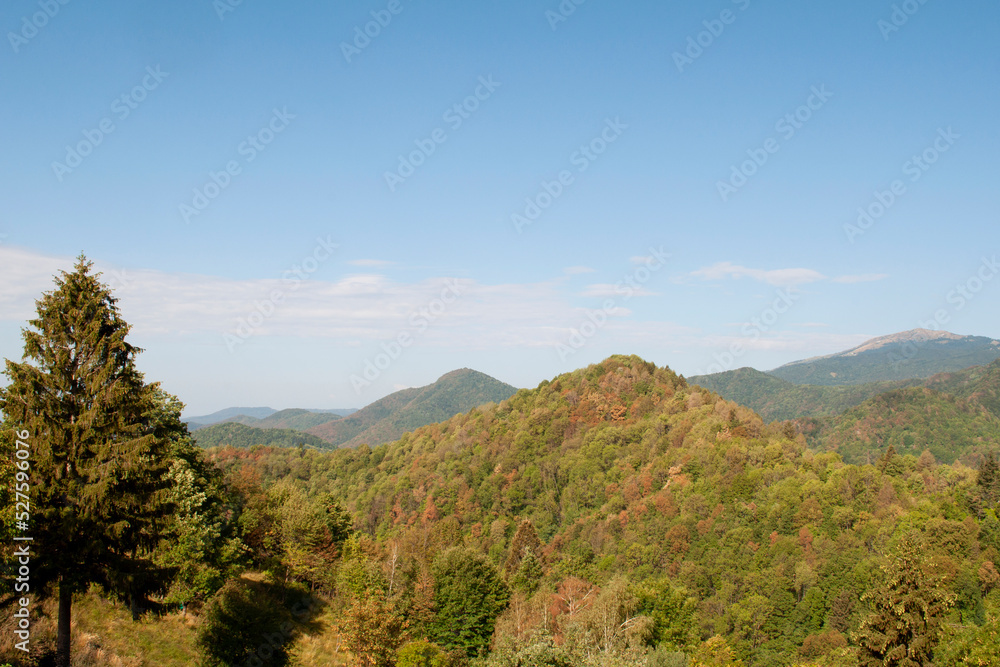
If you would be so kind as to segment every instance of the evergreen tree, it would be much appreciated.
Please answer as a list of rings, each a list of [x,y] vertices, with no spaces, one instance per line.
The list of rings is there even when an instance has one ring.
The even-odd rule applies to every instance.
[[[992,450],[985,456],[978,469],[977,482],[987,507],[992,507],[1000,497],[1000,467]]]
[[[522,559],[531,551],[537,558],[541,553],[543,545],[532,522],[524,518],[519,524],[512,541],[504,567],[504,575],[509,578],[514,575],[517,571]]]
[[[511,588],[522,592],[529,597],[537,591],[544,573],[540,560],[534,554],[532,550],[528,549],[525,555],[522,559],[516,571],[510,579],[509,583]]]
[[[81,255],[73,273],[62,272],[53,291],[45,293],[36,303],[37,315],[23,331],[24,350],[22,363],[5,362],[10,385],[0,391],[0,406],[9,428],[27,431],[33,447],[30,462],[32,511],[30,530],[33,553],[45,555],[32,561],[32,583],[45,595],[58,595],[57,665],[69,666],[72,595],[95,583],[130,602],[135,615],[146,596],[165,587],[167,573],[148,557],[159,541],[162,523],[171,506],[165,500],[168,440],[152,419],[156,386],[146,385],[133,362],[139,350],[125,341],[130,327],[121,317],[113,295],[91,270],[92,264]]]
[[[881,578],[870,591],[861,596],[872,603],[872,612],[862,623],[856,637],[860,646],[859,664],[865,667],[918,667],[931,664],[933,651],[938,639],[944,613],[954,600],[954,595],[947,590],[941,578],[930,575],[925,569],[926,545],[918,533],[909,533],[901,538],[893,554],[885,559],[881,567]]]
[[[475,552],[464,548],[454,547],[441,554],[433,563],[434,595],[437,612],[431,628],[433,635],[432,639],[442,646],[451,649],[461,649],[470,657],[485,653],[488,649],[497,617],[507,606],[510,594],[508,588],[493,567],[481,556]]]
[[[898,455],[893,445],[891,443],[878,462],[878,469],[884,474],[892,476],[897,476],[901,474],[903,470],[900,457]]]

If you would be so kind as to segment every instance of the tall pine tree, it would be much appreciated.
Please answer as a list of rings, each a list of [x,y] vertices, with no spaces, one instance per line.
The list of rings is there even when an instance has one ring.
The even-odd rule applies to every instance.
[[[880,567],[881,572],[871,589],[861,597],[871,603],[871,612],[863,621],[855,637],[859,645],[859,664],[863,667],[919,667],[932,664],[933,652],[938,641],[945,613],[954,602],[955,597],[945,585],[943,576],[929,573],[925,542],[921,534],[912,531],[901,537],[892,552],[887,555]]]
[[[1000,467],[992,450],[983,458],[978,469],[977,482],[986,507],[991,509],[1000,499]]]
[[[37,317],[23,330],[24,352],[22,363],[5,362],[10,385],[0,391],[0,406],[8,428],[28,431],[31,444],[31,521],[28,533],[33,537],[32,592],[58,596],[57,665],[70,666],[70,620],[73,595],[94,583],[130,602],[135,616],[147,594],[163,589],[168,574],[154,564],[149,554],[159,541],[162,523],[170,508],[165,496],[168,440],[154,417],[157,385],[147,385],[133,363],[140,350],[125,341],[130,327],[121,317],[115,299],[83,255],[72,271],[55,278],[56,288],[36,301]]]

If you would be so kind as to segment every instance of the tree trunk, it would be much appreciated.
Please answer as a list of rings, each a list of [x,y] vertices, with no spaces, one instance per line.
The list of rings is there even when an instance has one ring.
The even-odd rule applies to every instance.
[[[57,667],[70,667],[70,655],[71,637],[70,633],[71,617],[72,591],[69,584],[62,580],[59,585],[59,596],[58,619],[56,661]]]

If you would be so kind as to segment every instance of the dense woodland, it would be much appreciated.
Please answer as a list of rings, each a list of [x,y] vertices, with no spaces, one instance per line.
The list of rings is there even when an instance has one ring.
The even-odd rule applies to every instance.
[[[756,413],[637,357],[617,356],[405,435],[389,444],[324,451],[304,446],[198,449],[180,418],[182,403],[136,373],[113,298],[81,262],[40,304],[23,363],[7,362],[11,385],[0,392],[3,493],[9,495],[17,470],[12,465],[13,432],[25,427],[33,433],[37,585],[61,609],[68,592],[78,610],[109,603],[155,631],[184,617],[203,665],[554,666],[990,665],[1000,653],[1000,480],[992,431],[934,448],[921,444],[935,420],[918,421],[934,389],[903,389],[896,397],[916,426],[901,448],[889,442],[872,457],[813,448],[795,422],[766,423]],[[70,660],[61,625],[58,637],[36,636],[36,652],[26,660],[4,645],[5,657],[21,665]],[[11,516],[3,516],[4,579],[11,583]],[[83,379],[78,392],[47,390],[70,376]],[[317,656],[310,648],[324,636],[337,637],[331,648]],[[68,358],[62,351],[76,326],[82,329]],[[52,414],[75,416],[69,429],[50,421]],[[56,609],[35,606],[38,628]]]
[[[199,446],[206,448],[222,446],[227,447],[243,448],[255,446],[296,447],[300,445],[321,448],[332,447],[327,442],[316,436],[293,429],[273,428],[258,428],[232,422],[228,422],[201,428],[194,432],[193,436]]]

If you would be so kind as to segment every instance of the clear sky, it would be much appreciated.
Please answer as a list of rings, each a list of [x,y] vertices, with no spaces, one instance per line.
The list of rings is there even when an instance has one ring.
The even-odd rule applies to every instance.
[[[235,405],[324,408],[360,407],[398,388],[427,384],[452,368],[471,367],[523,388],[615,353],[632,353],[687,374],[744,366],[768,369],[791,360],[842,350],[873,336],[934,324],[953,332],[1000,337],[1000,279],[995,281],[1000,163],[1000,5],[991,1],[908,0],[640,2],[530,0],[435,3],[418,0],[346,2],[5,0],[0,15],[0,357],[21,358],[20,330],[53,275],[82,251],[102,269],[141,348],[140,368],[188,404],[188,415]]]

